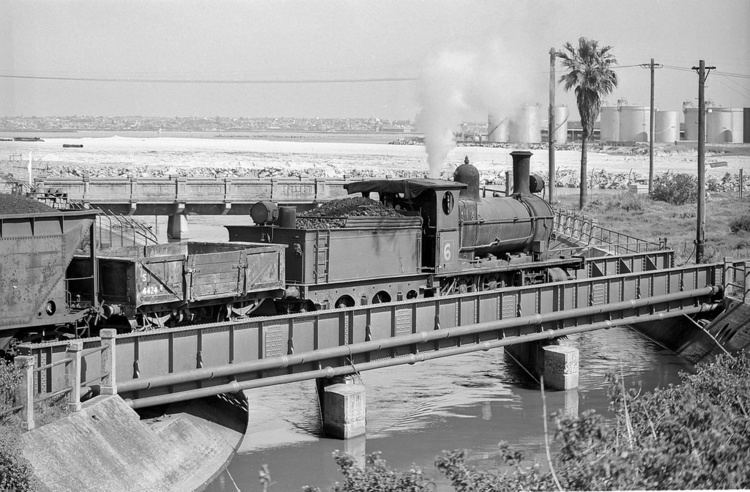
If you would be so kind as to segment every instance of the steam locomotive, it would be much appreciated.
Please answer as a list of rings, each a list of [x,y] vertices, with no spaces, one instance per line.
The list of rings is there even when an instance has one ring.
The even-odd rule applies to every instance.
[[[376,194],[380,204],[399,213],[386,216],[319,217],[324,221],[310,225],[306,220],[300,225],[294,208],[280,207],[270,202],[259,202],[250,210],[255,226],[226,226],[231,240],[285,245],[286,292],[281,304],[285,311],[303,311],[485,290],[506,286],[566,280],[583,264],[583,258],[560,255],[549,247],[553,224],[553,213],[549,203],[536,194],[544,190],[544,179],[530,173],[530,152],[511,152],[513,160],[514,193],[509,197],[481,196],[478,170],[467,161],[455,170],[453,181],[434,179],[369,180],[345,184],[349,194],[360,194],[365,197]]]

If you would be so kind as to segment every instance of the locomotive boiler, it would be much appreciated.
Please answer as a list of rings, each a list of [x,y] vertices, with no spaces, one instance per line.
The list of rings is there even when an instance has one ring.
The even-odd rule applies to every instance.
[[[467,161],[454,172],[454,181],[422,178],[359,181],[345,185],[350,194],[360,194],[364,201],[374,196],[378,201],[358,202],[367,207],[366,214],[326,215],[326,210],[341,210],[327,205],[297,218],[294,210],[263,201],[252,208],[255,226],[227,226],[230,240],[275,243],[286,245],[287,292],[283,304],[285,309],[317,309],[483,290],[507,286],[567,279],[572,270],[582,266],[583,258],[560,255],[549,249],[553,223],[551,206],[536,194],[544,189],[543,179],[529,174],[531,152],[513,152],[514,193],[509,197],[481,196],[478,170]]]

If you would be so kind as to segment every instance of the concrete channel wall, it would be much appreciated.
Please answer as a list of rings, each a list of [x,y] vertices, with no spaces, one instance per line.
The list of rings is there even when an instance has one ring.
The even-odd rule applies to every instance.
[[[98,396],[84,403],[81,410],[59,420],[23,434],[23,455],[31,462],[35,474],[48,491],[181,491],[202,490],[219,474],[232,458],[242,439],[247,421],[246,413],[223,409],[227,405],[218,399],[203,400],[175,408],[145,421],[118,396]]]

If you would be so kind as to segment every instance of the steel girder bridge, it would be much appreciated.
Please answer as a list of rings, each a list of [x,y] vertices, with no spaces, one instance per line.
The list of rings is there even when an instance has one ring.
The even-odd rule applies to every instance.
[[[73,404],[87,388],[96,393],[121,395],[135,409],[264,386],[316,378],[327,378],[371,369],[422,362],[431,359],[618,326],[654,322],[678,317],[707,315],[719,307],[724,284],[745,282],[748,271],[747,261],[673,267],[673,252],[666,250],[587,259],[589,277],[569,281],[338,309],[115,335],[114,330],[103,330],[102,337],[21,346],[27,361],[35,367],[29,397],[37,400],[69,392]]]

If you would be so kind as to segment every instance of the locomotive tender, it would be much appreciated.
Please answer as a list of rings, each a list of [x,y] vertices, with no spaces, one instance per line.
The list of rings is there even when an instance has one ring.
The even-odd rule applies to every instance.
[[[354,216],[333,218],[337,227],[297,226],[295,209],[260,201],[251,212],[255,226],[226,226],[231,241],[276,243],[286,246],[287,290],[282,304],[285,310],[311,310],[491,289],[504,286],[565,280],[584,262],[580,257],[562,256],[549,248],[553,224],[553,213],[549,203],[535,194],[544,189],[543,179],[529,174],[531,152],[511,152],[513,160],[514,192],[510,197],[480,197],[479,171],[467,161],[456,169],[453,181],[430,179],[369,180],[345,184],[349,194],[359,193],[366,197],[375,192],[381,204],[399,212],[393,216]]]

